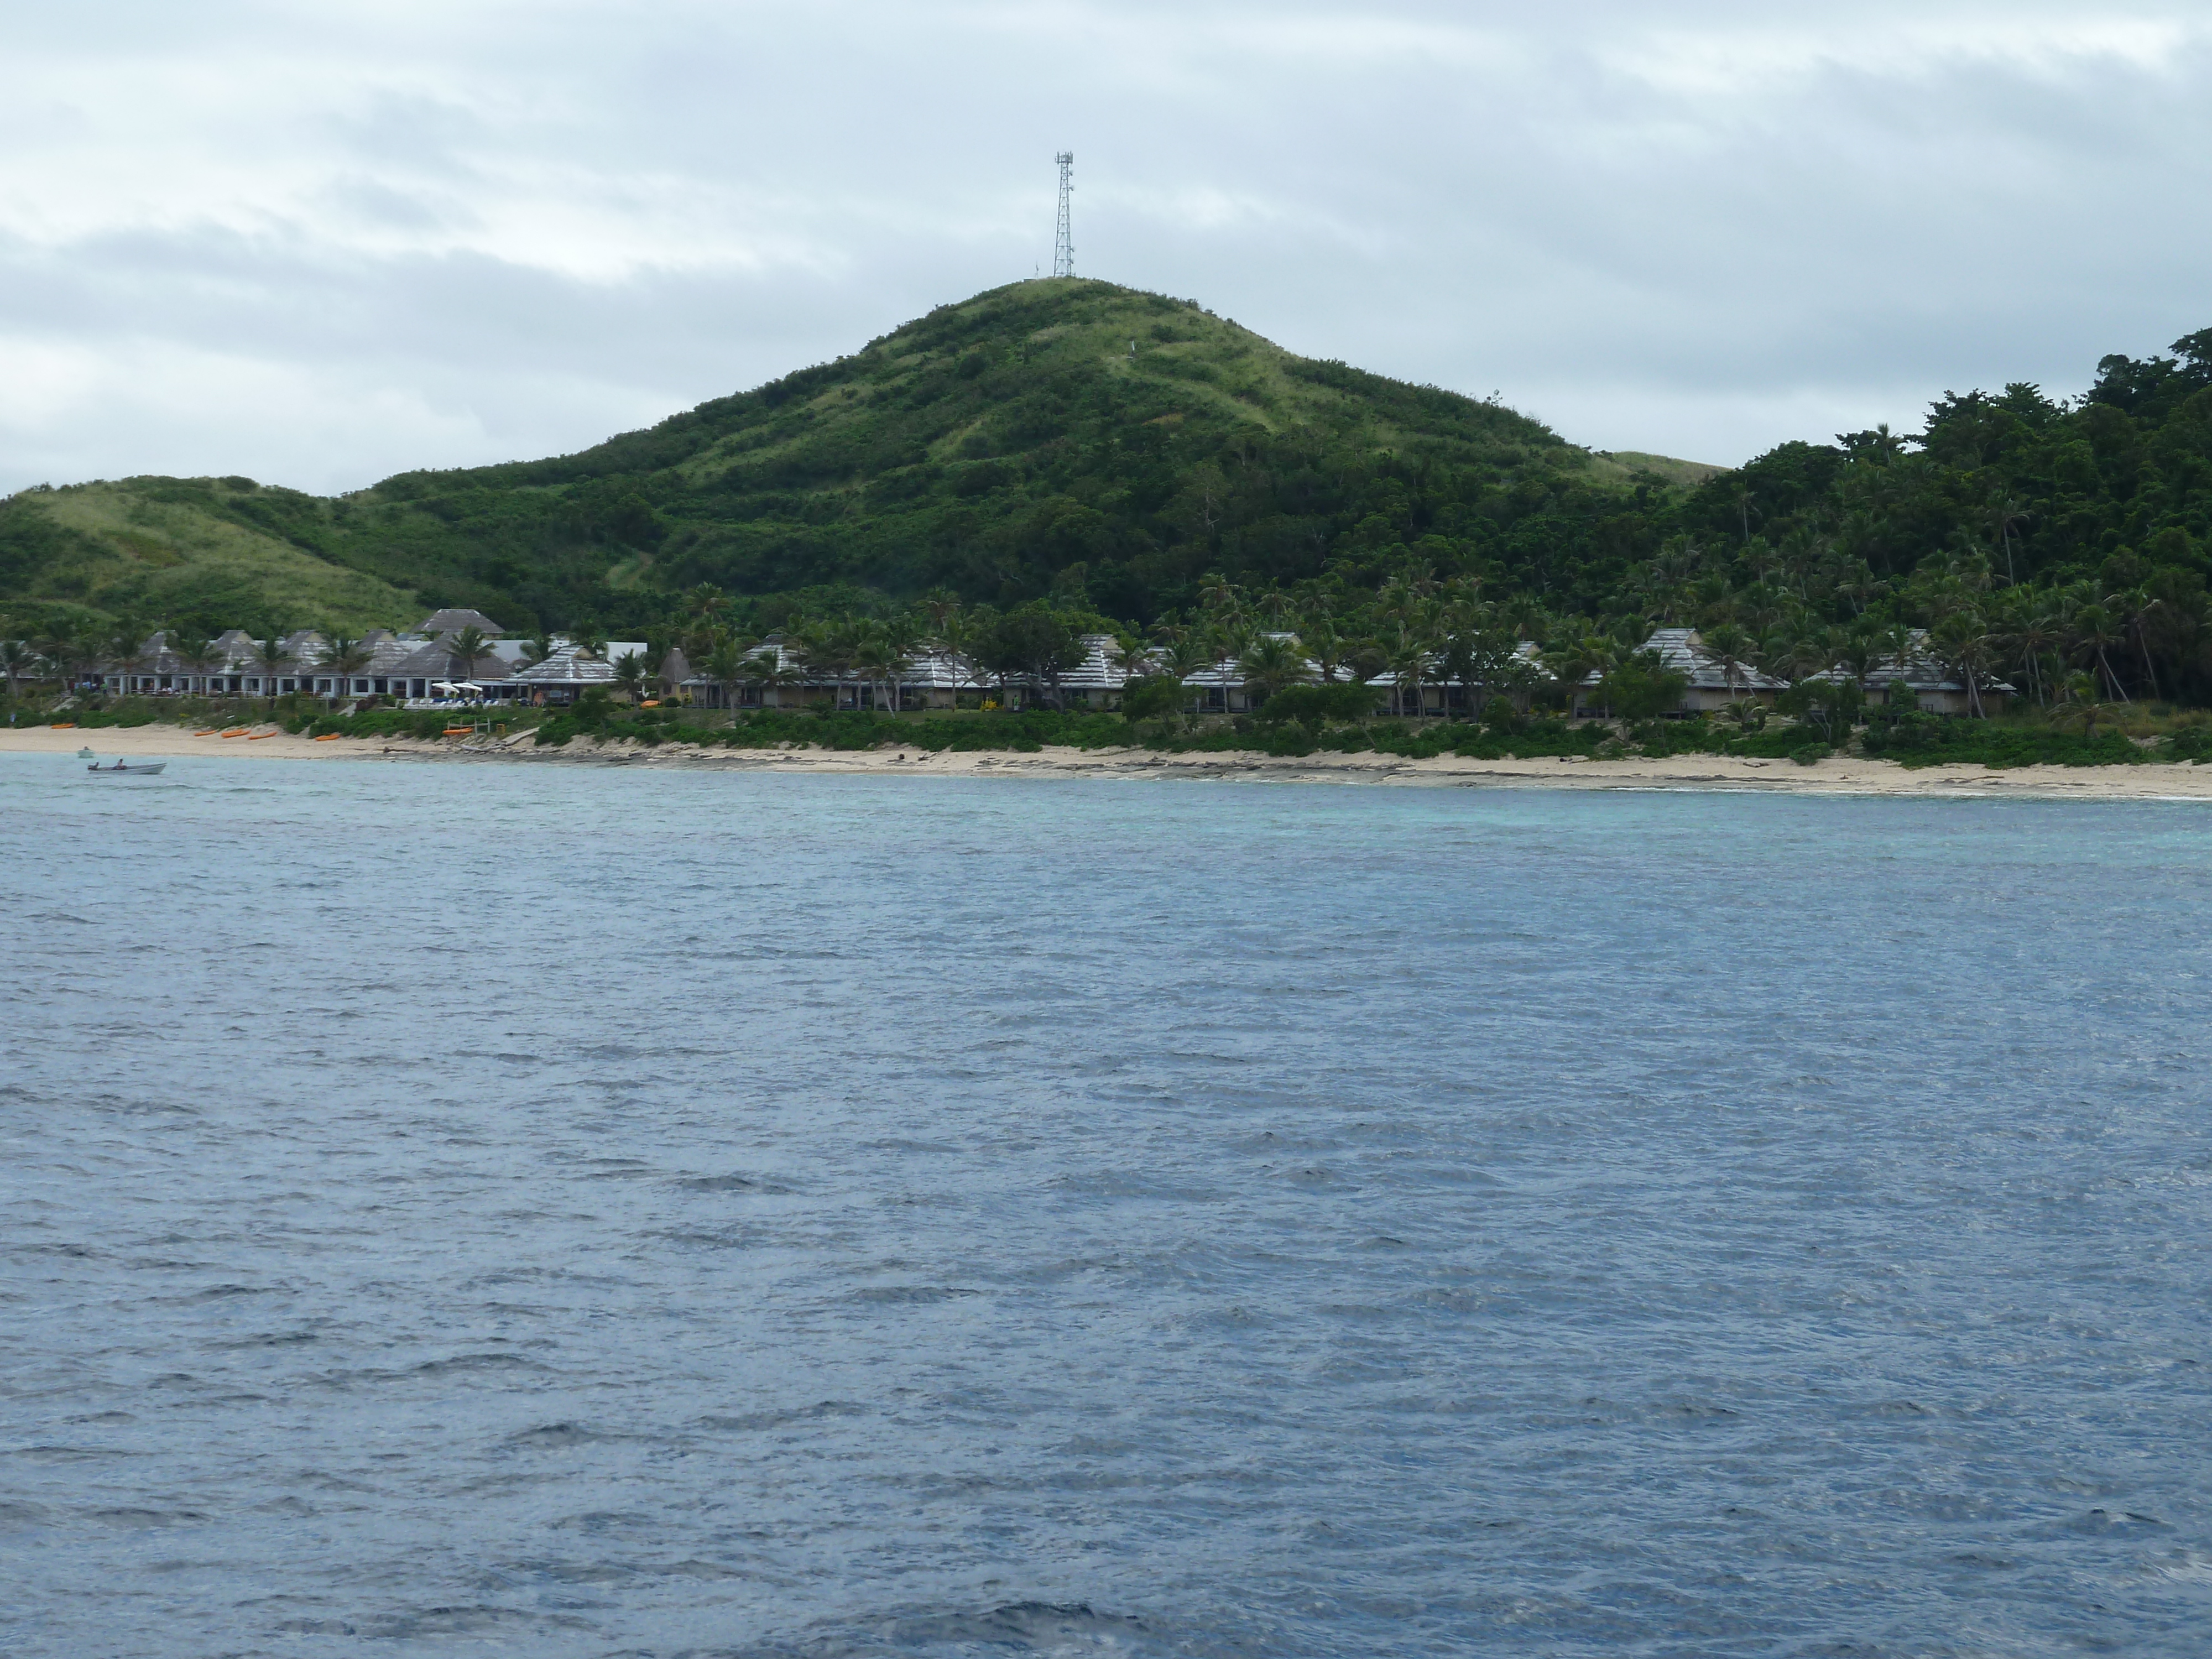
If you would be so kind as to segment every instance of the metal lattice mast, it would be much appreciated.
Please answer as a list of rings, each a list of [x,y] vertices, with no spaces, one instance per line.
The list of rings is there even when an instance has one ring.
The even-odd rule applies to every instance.
[[[1070,212],[1073,156],[1072,152],[1060,152],[1056,156],[1059,170],[1058,208],[1055,240],[1054,273],[1055,277],[1072,277],[1075,273]]]

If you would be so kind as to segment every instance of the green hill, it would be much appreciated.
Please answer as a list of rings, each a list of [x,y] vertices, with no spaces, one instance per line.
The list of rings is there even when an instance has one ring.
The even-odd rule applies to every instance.
[[[203,632],[244,622],[411,623],[435,606],[473,606],[514,629],[599,624],[619,636],[666,641],[694,626],[688,592],[706,583],[748,600],[720,620],[742,633],[806,614],[881,610],[937,592],[1005,608],[1033,600],[1140,624],[1170,613],[1302,617],[1366,640],[1433,637],[1446,614],[1572,653],[1633,649],[1657,623],[1712,629],[1778,674],[1894,647],[1901,629],[1924,629],[1977,677],[2008,677],[2037,698],[2212,699],[2212,329],[2176,341],[2172,357],[2106,356],[2080,397],[2054,398],[2028,383],[1939,398],[1921,433],[1855,432],[1828,444],[1789,442],[1734,471],[1635,453],[1592,453],[1505,407],[1296,356],[1192,303],[1088,281],[1019,283],[936,311],[845,356],[559,459],[400,476],[334,501],[237,479],[138,479],[23,493],[0,504],[0,612],[22,634],[119,618]]]
[[[1190,602],[1205,574],[1288,584],[1334,568],[1359,583],[1414,558],[1447,573],[1478,568],[1549,590],[1600,586],[1628,544],[1617,521],[1646,497],[1705,469],[1645,456],[1597,457],[1506,408],[1296,356],[1194,304],[1091,281],[1023,282],[934,312],[854,353],[559,459],[399,476],[339,501],[230,480],[131,479],[18,498],[0,514],[0,597],[73,601],[149,618],[187,609],[225,623],[252,613],[386,623],[437,605],[471,605],[512,623],[647,623],[672,593],[705,580],[747,595],[849,585],[908,597],[934,587],[1000,605],[1057,592],[1138,620]]]
[[[264,491],[245,478],[190,481],[149,477],[26,493],[0,506],[0,600],[42,601],[58,608],[72,604],[111,616],[165,619],[194,615],[223,625],[250,619],[326,620],[354,629],[385,624],[416,608],[416,599],[368,570],[350,568],[256,525],[250,505],[258,496],[292,500],[291,511],[320,513],[326,504],[294,492]]]

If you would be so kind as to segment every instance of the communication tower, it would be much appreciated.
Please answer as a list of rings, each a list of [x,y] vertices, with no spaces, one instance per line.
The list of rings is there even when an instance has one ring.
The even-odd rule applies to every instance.
[[[1056,155],[1059,170],[1058,207],[1055,240],[1054,274],[1056,277],[1072,277],[1074,274],[1074,261],[1070,216],[1073,155],[1072,152],[1059,152]]]

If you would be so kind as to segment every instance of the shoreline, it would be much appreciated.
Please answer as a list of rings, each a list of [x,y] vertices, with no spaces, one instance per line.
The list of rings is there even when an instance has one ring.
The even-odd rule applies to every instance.
[[[538,748],[528,732],[494,741],[343,738],[320,742],[264,725],[253,726],[254,738],[221,738],[167,726],[94,729],[0,728],[0,753],[71,757],[88,745],[102,759],[187,759],[214,755],[295,760],[608,765],[698,770],[1002,777],[1084,777],[1109,780],[1331,784],[1377,787],[1535,787],[1586,789],[1731,789],[1807,794],[2073,799],[2212,799],[2212,767],[2171,762],[2090,768],[2036,766],[1993,771],[1979,765],[1954,764],[1911,770],[1892,762],[1837,757],[1804,767],[1793,762],[1700,755],[1603,761],[1583,759],[1476,760],[1446,755],[1423,761],[1370,753],[1284,757],[1251,752],[1163,754],[1139,749],[923,753],[919,750],[729,750],[672,743],[653,746],[579,737],[562,747]]]

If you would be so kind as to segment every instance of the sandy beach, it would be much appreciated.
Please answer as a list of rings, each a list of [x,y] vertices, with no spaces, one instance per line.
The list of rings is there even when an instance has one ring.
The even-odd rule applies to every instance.
[[[1425,787],[1535,787],[1592,789],[1729,788],[1829,794],[1986,796],[2057,799],[2212,799],[2212,768],[2174,763],[2087,768],[2045,766],[1997,770],[1959,764],[1912,770],[1883,761],[1832,757],[1808,767],[1790,762],[1702,756],[1598,761],[1579,759],[1480,760],[1448,756],[1419,761],[1371,753],[1285,757],[1251,753],[1164,755],[1139,749],[927,754],[920,751],[734,750],[672,743],[649,748],[627,740],[605,744],[581,737],[562,747],[538,747],[527,732],[502,740],[309,739],[258,725],[248,735],[227,738],[160,725],[131,728],[0,730],[0,752],[70,757],[88,746],[101,759],[234,757],[334,762],[576,764],[750,771],[1307,783]]]

